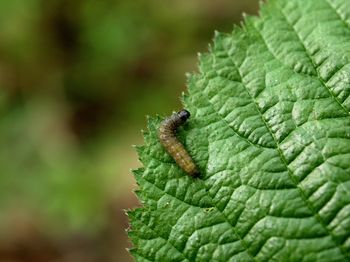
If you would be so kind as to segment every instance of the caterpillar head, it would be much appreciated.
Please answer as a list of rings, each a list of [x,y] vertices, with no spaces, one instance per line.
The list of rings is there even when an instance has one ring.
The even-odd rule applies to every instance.
[[[180,119],[184,122],[190,117],[190,112],[184,109],[182,110],[177,113]]]

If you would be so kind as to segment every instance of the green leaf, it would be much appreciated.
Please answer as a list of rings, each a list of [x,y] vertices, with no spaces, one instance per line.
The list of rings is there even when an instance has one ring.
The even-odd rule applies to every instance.
[[[350,16],[350,2],[346,0],[272,0],[261,8],[260,17],[247,17],[241,28],[235,28],[231,34],[217,33],[210,53],[200,56],[200,73],[188,76],[188,95],[184,97],[184,107],[192,113],[190,120],[179,132],[179,137],[201,170],[202,178],[194,179],[184,173],[160,145],[156,134],[161,118],[149,119],[149,132],[145,134],[145,145],[138,148],[140,159],[145,167],[134,172],[140,189],[137,193],[144,206],[129,213],[132,229],[130,236],[134,246],[131,252],[138,261],[350,261]]]

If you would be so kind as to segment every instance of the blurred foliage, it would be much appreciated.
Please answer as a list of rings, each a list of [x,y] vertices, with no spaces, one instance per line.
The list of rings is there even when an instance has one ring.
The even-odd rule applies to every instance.
[[[242,12],[256,13],[258,0],[239,1],[183,0],[172,1],[150,0],[106,0],[102,1],[82,0],[71,1],[65,0],[13,0],[0,2],[0,217],[0,227],[3,239],[9,236],[16,237],[15,230],[22,216],[22,223],[32,223],[49,237],[66,236],[76,232],[83,235],[101,235],[114,223],[119,223],[120,228],[127,226],[125,221],[121,210],[137,203],[131,192],[134,182],[129,170],[138,166],[136,153],[131,149],[131,144],[142,144],[139,130],[145,126],[145,115],[167,115],[181,107],[179,96],[185,89],[185,72],[196,70],[196,51],[205,52],[215,30],[230,32],[234,23],[240,21]],[[124,232],[118,229],[116,234],[122,235],[114,241],[125,240]],[[120,243],[121,251],[127,243]]]

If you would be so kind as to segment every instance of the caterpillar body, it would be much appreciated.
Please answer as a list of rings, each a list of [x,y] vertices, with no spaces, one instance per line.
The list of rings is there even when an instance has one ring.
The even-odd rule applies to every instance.
[[[159,131],[158,135],[161,143],[165,149],[169,154],[182,169],[188,174],[193,177],[198,177],[200,174],[199,170],[193,160],[184,147],[179,141],[176,137],[176,131],[178,127],[185,123],[190,116],[190,113],[186,110],[181,110],[167,118],[160,124]]]

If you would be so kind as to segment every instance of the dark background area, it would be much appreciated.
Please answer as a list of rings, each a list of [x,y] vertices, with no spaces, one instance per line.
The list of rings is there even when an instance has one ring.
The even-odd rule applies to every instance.
[[[51,1],[39,0],[0,0],[0,261],[65,261],[133,261],[125,249],[130,246],[125,230],[129,224],[123,210],[139,206],[138,201],[132,191],[137,186],[129,169],[140,167],[136,153],[131,145],[143,143],[140,129],[146,129],[146,115],[168,115],[181,108],[180,95],[186,88],[185,72],[197,71],[197,52],[206,52],[215,30],[231,33],[234,23],[241,22],[242,12],[257,14],[258,0],[178,0],[172,1],[150,0],[100,0]]]

